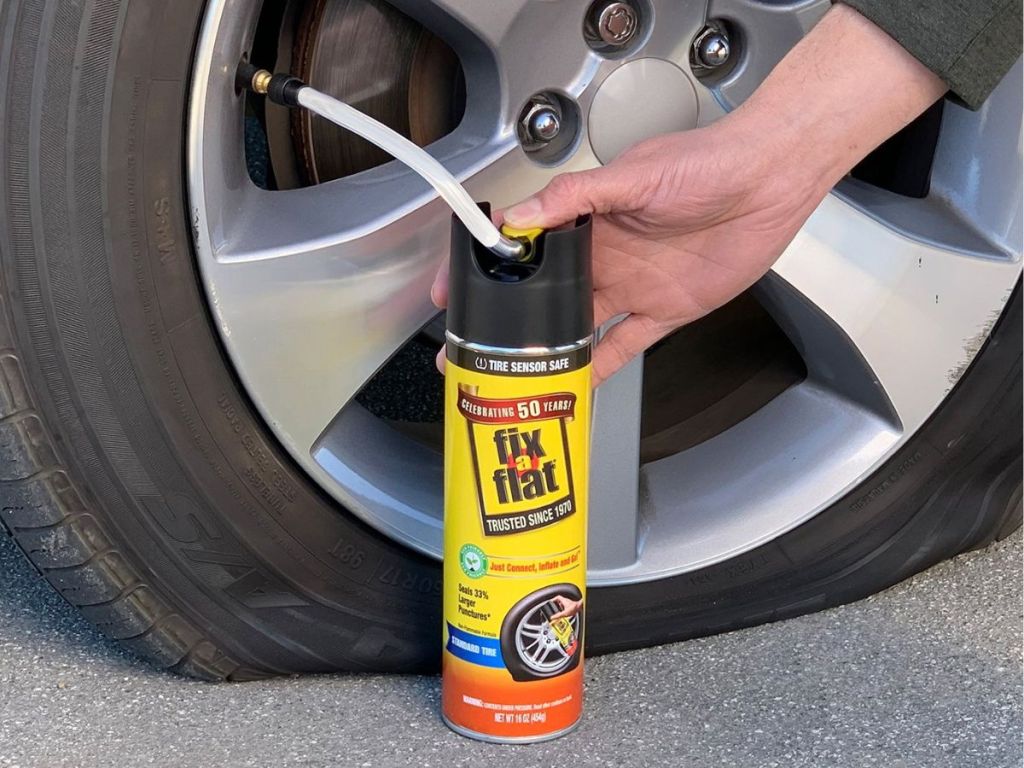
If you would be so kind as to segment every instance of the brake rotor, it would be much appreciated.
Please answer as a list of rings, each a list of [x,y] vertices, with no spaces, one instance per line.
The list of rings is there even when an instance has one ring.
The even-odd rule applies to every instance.
[[[303,80],[364,112],[423,147],[450,132],[462,117],[461,72],[456,55],[442,40],[381,0],[309,0],[302,11],[293,48],[292,71]],[[371,143],[301,109],[292,114],[292,138],[300,172],[306,184],[316,184],[363,171],[390,161],[390,157]]]

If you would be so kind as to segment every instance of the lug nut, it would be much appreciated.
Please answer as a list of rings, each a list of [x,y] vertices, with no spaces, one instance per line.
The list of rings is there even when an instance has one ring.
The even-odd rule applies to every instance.
[[[703,65],[710,68],[715,68],[724,64],[728,61],[730,54],[730,45],[728,39],[723,35],[719,33],[713,33],[705,38],[702,43],[698,52],[699,58]]]
[[[555,98],[543,93],[538,93],[530,101],[523,110],[520,116],[518,127],[518,134],[521,143],[526,150],[531,152],[541,149],[558,137],[561,132],[563,119],[561,109],[557,104]]]
[[[529,135],[537,142],[549,142],[558,136],[561,128],[560,118],[556,111],[550,106],[542,106],[532,113],[529,119]]]
[[[572,154],[577,149],[581,120],[579,106],[571,97],[553,90],[535,92],[522,108],[515,124],[516,135],[522,149],[533,162],[543,165],[557,164]]]
[[[693,62],[696,66],[708,69],[714,69],[722,66],[729,60],[731,53],[730,41],[723,31],[715,27],[706,27],[695,39],[693,45]]]
[[[621,47],[627,44],[634,36],[638,27],[638,18],[636,10],[632,5],[624,2],[612,2],[605,5],[600,11],[597,17],[596,28],[601,41],[610,46]]]

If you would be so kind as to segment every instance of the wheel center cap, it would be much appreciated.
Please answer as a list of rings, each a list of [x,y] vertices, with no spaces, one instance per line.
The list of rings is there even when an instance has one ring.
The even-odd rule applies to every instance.
[[[678,66],[661,59],[647,58],[630,62],[616,69],[599,87],[590,110],[588,121],[588,132],[593,151],[602,163],[607,164],[626,148],[638,142],[664,133],[692,129],[698,124],[699,104],[696,92],[689,78]]]

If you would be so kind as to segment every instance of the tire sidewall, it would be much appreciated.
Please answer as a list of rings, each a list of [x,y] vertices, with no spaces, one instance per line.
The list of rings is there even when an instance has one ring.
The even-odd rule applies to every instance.
[[[35,267],[49,277],[38,308],[14,294],[16,317],[45,316],[58,343],[35,338],[36,327],[23,329],[27,347],[69,349],[68,339],[86,333],[60,362],[64,376],[37,369],[37,388],[74,403],[74,421],[65,412],[49,414],[80,483],[95,501],[95,514],[151,585],[235,656],[270,671],[315,671],[341,668],[412,670],[436,666],[441,582],[439,565],[386,540],[337,506],[296,469],[257,416],[227,363],[205,300],[194,256],[184,178],[185,137],[193,51],[204,9],[200,0],[166,3],[155,0],[99,0],[89,15],[55,2],[57,22],[94,43],[47,60],[47,88],[31,95],[53,120],[39,153],[59,156],[75,173],[42,180],[75,206],[86,200],[102,199],[105,218],[90,227],[57,208],[38,210],[51,236]],[[83,253],[75,269],[47,269],[54,260],[72,261]],[[86,466],[83,456],[98,455],[96,466]]]

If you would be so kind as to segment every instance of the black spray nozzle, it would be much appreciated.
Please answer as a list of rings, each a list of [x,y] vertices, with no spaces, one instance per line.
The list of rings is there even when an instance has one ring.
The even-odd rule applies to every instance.
[[[490,346],[517,349],[532,347],[557,347],[576,343],[590,337],[594,331],[590,217],[583,217],[568,225],[548,230],[535,238],[530,259],[525,262],[501,259],[472,237],[464,223],[456,215],[452,223],[447,329],[457,337]],[[489,206],[481,204],[481,208],[489,215]]]

